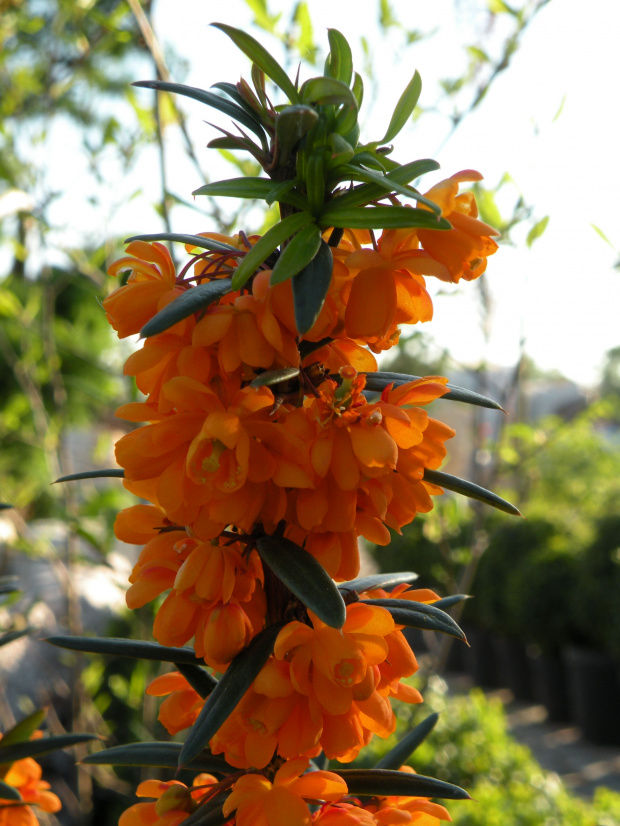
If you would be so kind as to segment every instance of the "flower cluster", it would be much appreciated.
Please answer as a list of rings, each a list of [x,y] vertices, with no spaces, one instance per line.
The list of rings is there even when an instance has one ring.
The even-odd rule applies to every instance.
[[[2,778],[4,784],[15,789],[19,796],[19,800],[3,797],[0,788],[0,826],[37,826],[38,822],[33,807],[38,808],[45,812],[53,813],[59,811],[61,807],[61,801],[55,794],[50,791],[50,784],[42,779],[42,770],[39,764],[33,759],[29,757],[12,763]],[[3,738],[0,732],[0,740]]]

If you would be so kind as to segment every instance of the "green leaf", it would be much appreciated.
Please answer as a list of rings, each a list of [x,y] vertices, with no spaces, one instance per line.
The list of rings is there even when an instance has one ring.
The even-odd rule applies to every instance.
[[[526,239],[526,243],[529,248],[533,245],[534,241],[541,237],[545,231],[547,226],[549,222],[549,216],[546,216],[535,224],[529,231]]]
[[[239,290],[254,273],[257,269],[277,247],[305,226],[315,221],[313,217],[309,212],[299,212],[286,217],[268,230],[246,254],[233,275],[232,286],[234,290]]]
[[[439,719],[439,715],[436,712],[427,717],[410,732],[376,764],[375,769],[399,770],[400,768],[431,732]]]
[[[418,101],[422,87],[421,77],[416,69],[411,81],[407,86],[400,98],[397,104],[389,124],[385,135],[378,144],[382,144],[390,142],[402,129],[406,124],[413,112]]]
[[[183,675],[190,685],[199,695],[203,699],[210,695],[219,682],[208,672],[202,667],[181,662],[174,663],[179,672]]]
[[[231,663],[207,701],[191,729],[178,757],[178,767],[185,767],[197,758],[220,727],[228,718],[261,670],[273,651],[275,640],[284,623],[278,623],[270,626],[257,635],[251,642]]]
[[[0,741],[1,747],[6,747],[18,743],[29,742],[32,735],[40,726],[46,717],[47,709],[39,709],[21,720],[5,733]]]
[[[307,159],[305,173],[306,192],[310,208],[314,213],[318,212],[323,206],[325,202],[326,187],[325,170],[325,157],[324,146],[321,144],[312,151]]]
[[[99,739],[98,735],[90,734],[79,734],[75,733],[48,737],[4,746],[4,737],[0,744],[0,765],[9,764],[27,757],[33,757],[37,758],[48,753],[83,743],[95,739]]]
[[[293,84],[284,70],[264,47],[250,35],[243,31],[222,23],[213,23],[212,25],[227,34],[239,49],[275,83],[287,96],[292,103],[299,103],[299,96]]]
[[[384,193],[390,193],[395,192],[401,195],[412,199],[427,206],[437,215],[441,214],[441,208],[433,201],[424,197],[412,187],[407,187],[402,185],[385,175],[373,172],[367,169],[356,166],[352,164],[348,164],[339,168],[339,173],[341,180],[354,180],[372,183],[383,189]]]
[[[6,783],[2,780],[0,780],[0,798],[7,800],[18,801],[22,801],[22,796],[17,788]],[[2,807],[0,803],[0,810]]]
[[[354,149],[344,137],[336,132],[332,132],[328,138],[328,142],[330,150],[330,157],[328,163],[330,169],[340,168],[351,160],[354,154]]]
[[[239,250],[236,247],[198,235],[171,233],[155,233],[157,234],[138,235],[125,239],[124,243],[127,244],[136,240],[140,240],[149,242],[156,241],[167,241],[178,242],[198,248],[216,252],[223,252],[232,251],[238,254]]]
[[[300,90],[300,95],[302,102],[306,104],[310,103],[320,105],[344,105],[353,106],[357,111],[357,102],[353,94],[348,85],[334,78],[321,76],[306,80]]]
[[[60,477],[51,483],[54,484],[72,481],[77,481],[86,479],[107,478],[124,478],[124,469],[120,468],[110,468],[106,469],[103,469],[91,471],[85,471]]]
[[[293,280],[292,285],[296,326],[300,335],[307,333],[314,325],[321,311],[331,282],[333,266],[333,257],[330,246],[322,239],[318,253],[312,260]]]
[[[296,181],[285,181],[277,186],[269,178],[247,177],[241,177],[207,184],[194,191],[193,195],[204,195],[216,197],[220,196],[271,201],[281,201],[301,209],[307,208],[307,200],[297,192],[290,192]]]
[[[497,495],[474,483],[436,470],[425,469],[424,474],[424,480],[457,493],[482,502],[502,511],[512,515],[522,516],[521,512],[513,505]]]
[[[232,291],[232,280],[228,278],[224,278],[200,284],[187,290],[157,313],[140,331],[140,335],[145,338],[164,332],[178,322],[204,309],[225,295]]]
[[[490,409],[504,410],[496,401],[470,390],[449,383],[445,385],[450,389],[448,393],[439,398],[444,399],[458,401]],[[424,377],[406,374],[390,372],[370,372],[366,374],[366,389],[380,392],[392,383],[397,387],[412,381],[415,381]]]
[[[439,165],[436,161],[429,159],[422,159],[396,168],[388,172],[384,176],[386,180],[400,184],[406,184],[424,174],[438,169]],[[333,203],[345,207],[353,207],[366,204],[379,198],[385,194],[384,187],[373,183],[355,187],[352,191],[337,197]],[[360,162],[361,152],[355,155],[356,162]]]
[[[188,647],[170,647],[147,641],[141,641],[119,638],[80,637],[65,635],[55,635],[45,638],[44,641],[57,647],[88,653],[99,654],[110,656],[119,656],[161,662],[181,663],[195,665],[203,663],[201,659],[196,657],[194,650]]]
[[[281,283],[296,275],[310,263],[318,253],[321,243],[321,233],[319,227],[315,224],[310,224],[302,229],[292,237],[281,253],[271,273],[270,282],[271,286]]]
[[[359,593],[377,588],[389,590],[390,586],[394,586],[405,583],[410,583],[418,579],[418,574],[411,572],[400,572],[396,573],[378,574],[356,579],[343,583],[339,583],[338,587],[342,589],[354,590]]]
[[[0,635],[0,647],[1,647],[30,634],[34,629],[30,627],[27,627],[22,629],[10,631]]]
[[[449,783],[421,775],[384,769],[331,769],[347,783],[348,793],[355,796],[359,795],[384,797],[389,796],[422,797],[457,800],[464,800],[471,799],[467,792],[459,787]]]
[[[352,92],[356,100],[358,108],[359,110],[361,108],[363,100],[364,89],[363,88],[363,81],[360,75],[356,71],[354,74],[354,80],[352,88]]]
[[[337,29],[328,29],[328,39],[330,47],[330,51],[327,57],[325,65],[325,73],[334,78],[349,86],[353,75],[353,62],[351,49],[345,37]]]
[[[83,763],[99,765],[146,766],[177,769],[179,758],[182,748],[182,744],[174,742],[141,742],[112,747],[89,755],[82,759]],[[222,757],[202,753],[200,757],[185,764],[184,768],[193,771],[226,773],[230,772],[231,768]]]
[[[439,608],[444,611],[448,610],[455,605],[463,601],[467,600],[471,598],[469,595],[463,594],[455,594],[443,598],[433,603],[434,607]]]
[[[132,83],[132,86],[152,89],[177,94],[197,100],[222,112],[250,129],[261,141],[262,147],[267,148],[266,136],[259,119],[237,105],[211,92],[197,88],[167,81],[155,80],[151,81],[140,81]]]
[[[259,112],[255,110],[239,91],[234,84],[226,82],[218,82],[212,85],[212,88],[216,88],[222,91],[230,97],[238,105],[245,110],[250,117],[263,123]]]
[[[340,592],[321,564],[308,552],[295,543],[283,537],[263,536],[258,539],[256,547],[262,560],[282,583],[309,609],[315,613],[325,624],[340,629],[346,620],[346,608]]]
[[[267,371],[258,375],[250,382],[250,386],[255,387],[269,386],[288,381],[298,376],[300,372],[299,368],[295,367],[290,367],[277,370]]]
[[[11,509],[15,508],[14,507],[13,505],[6,503],[0,503],[0,511]]]
[[[187,826],[222,826],[230,822],[230,815],[224,817],[223,810],[223,804],[219,801],[222,795],[216,795],[216,799],[207,801],[207,804],[202,804],[186,819],[182,822]]]
[[[445,612],[430,605],[410,600],[394,598],[380,598],[378,599],[362,600],[367,604],[385,608],[391,613],[395,622],[399,625],[444,633],[465,641],[465,635],[454,620]]]
[[[397,206],[377,206],[344,208],[338,205],[339,198],[334,198],[320,216],[320,227],[338,227],[354,229],[415,228],[421,228],[435,230],[451,230],[451,224],[444,218],[437,218],[433,213],[426,210]]]
[[[276,162],[279,167],[286,166],[299,142],[318,121],[319,115],[311,106],[297,104],[292,106],[285,107],[277,116],[275,126],[276,130],[277,148]]]

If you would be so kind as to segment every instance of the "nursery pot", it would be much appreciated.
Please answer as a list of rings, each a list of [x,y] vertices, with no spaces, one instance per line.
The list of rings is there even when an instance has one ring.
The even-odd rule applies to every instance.
[[[580,728],[585,738],[597,744],[612,745],[620,745],[620,683],[618,679],[616,662],[606,654],[592,649],[572,647],[566,650],[566,660],[569,678],[569,698],[573,719]]]

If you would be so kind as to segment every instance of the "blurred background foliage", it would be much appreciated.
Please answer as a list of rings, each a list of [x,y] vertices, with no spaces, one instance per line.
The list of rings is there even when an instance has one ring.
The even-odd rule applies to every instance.
[[[113,409],[137,393],[122,377],[122,362],[130,346],[112,336],[99,303],[109,289],[106,264],[121,251],[123,239],[106,234],[107,217],[115,208],[115,185],[122,177],[141,189],[139,157],[150,146],[158,155],[159,194],[153,204],[163,230],[171,228],[176,209],[199,209],[210,229],[227,232],[248,213],[245,205],[224,213],[213,201],[191,204],[166,176],[166,130],[177,130],[181,148],[204,182],[210,180],[205,156],[194,150],[183,110],[165,94],[146,107],[128,83],[144,76],[183,81],[190,58],[162,47],[151,27],[154,0],[0,0],[0,501],[13,507],[0,513],[0,575],[16,570],[24,577],[22,599],[0,606],[0,632],[47,626],[36,619],[45,592],[29,592],[30,570],[19,566],[23,555],[52,566],[64,607],[47,620],[70,632],[145,637],[152,618],[107,607],[92,623],[75,578],[86,570],[125,574],[111,530],[117,510],[132,503],[119,483],[96,482],[50,486],[51,481],[70,472],[113,465],[112,444],[122,426]],[[609,630],[620,623],[614,599],[601,598],[601,582],[620,585],[617,520],[620,480],[620,347],[610,352],[601,384],[586,397],[574,394],[540,416],[534,403],[541,388],[549,394],[566,385],[561,376],[541,373],[524,353],[513,370],[500,372],[485,362],[465,370],[455,355],[439,349],[416,330],[406,336],[382,367],[411,374],[442,374],[498,399],[511,416],[437,402],[434,415],[456,426],[463,435],[448,470],[504,494],[526,512],[529,522],[516,522],[447,493],[428,516],[415,522],[387,548],[370,549],[380,570],[418,570],[421,584],[445,593],[474,593],[467,610],[469,619],[554,649],[566,638],[598,645],[618,654],[616,637]],[[479,694],[450,700],[439,682],[426,698],[427,708],[444,710],[441,724],[413,761],[417,770],[467,786],[480,803],[473,815],[460,806],[454,820],[461,825],[492,826],[525,811],[518,824],[590,824],[584,804],[574,801],[507,735],[502,709]],[[8,677],[0,691],[0,729],[9,728],[17,713],[47,701],[58,707],[49,724],[53,730],[95,730],[114,743],[166,735],[156,723],[156,704],[143,693],[155,672],[150,664],[63,654],[65,696],[45,692],[24,697]],[[417,109],[415,118],[440,113],[451,133],[483,103],[490,87],[509,67],[532,21],[550,0],[454,0],[460,14],[472,13],[485,37],[462,45],[468,70],[459,78],[444,77],[434,109]],[[114,824],[140,776],[132,770],[73,773],[66,761],[50,761],[66,806],[59,819],[66,824]],[[283,45],[293,74],[299,61],[318,66],[325,43],[315,40],[311,4],[297,1],[286,15],[272,12],[266,0],[247,0],[244,24],[265,42]],[[506,211],[504,192],[514,187],[508,171],[493,190],[475,186],[483,219],[501,229],[504,243],[513,243],[512,230],[519,225],[529,246],[541,236],[549,222],[518,192]],[[90,234],[78,237],[70,231],[71,218],[57,209],[77,173],[73,168],[50,169],[48,147],[60,134],[77,141],[89,173],[88,207],[95,218]],[[397,34],[406,49],[429,35],[400,20],[387,0],[378,0],[374,6],[373,38]],[[492,309],[483,276],[475,285],[481,328],[488,335]],[[370,101],[378,93],[372,65],[381,51],[362,39]],[[588,608],[595,598],[609,618],[600,634],[586,632]],[[619,814],[617,801],[601,793],[596,823],[606,826]],[[220,158],[241,174],[258,174],[256,164],[222,149]],[[33,643],[8,662],[2,676],[18,673],[24,657],[37,657],[42,644]],[[53,543],[45,524],[68,526]],[[406,706],[398,713],[401,729],[411,724]],[[274,216],[260,215],[266,228]]]

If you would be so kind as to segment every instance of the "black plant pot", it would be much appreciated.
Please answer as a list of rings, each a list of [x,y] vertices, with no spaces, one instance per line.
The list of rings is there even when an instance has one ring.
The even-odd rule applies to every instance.
[[[572,647],[566,650],[566,661],[569,679],[569,697],[573,719],[582,731],[585,738],[597,744],[610,745],[620,745],[620,683],[618,679],[616,662],[606,654],[591,649]]]
[[[483,687],[492,688],[500,687],[499,673],[495,649],[492,635],[483,628],[473,626],[468,628],[467,636],[470,647],[467,651],[468,670],[475,684]]]
[[[553,722],[567,722],[571,720],[569,698],[567,669],[564,661],[560,655],[541,654],[529,657],[534,687],[535,698],[544,705],[547,711],[549,720]]]
[[[494,642],[501,684],[509,688],[516,699],[530,701],[534,700],[534,693],[529,658],[527,657],[525,645],[519,641],[509,637],[500,636],[494,638]]]

